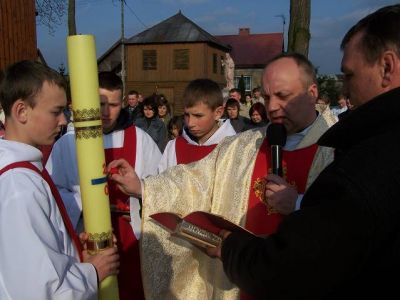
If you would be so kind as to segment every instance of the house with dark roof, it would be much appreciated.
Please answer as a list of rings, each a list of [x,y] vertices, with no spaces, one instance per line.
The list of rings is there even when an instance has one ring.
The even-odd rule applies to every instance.
[[[198,26],[179,11],[177,14],[134,36],[124,42],[126,57],[126,91],[133,89],[137,90],[145,96],[155,93],[164,94],[170,103],[175,114],[183,113],[183,93],[186,86],[191,80],[199,78],[209,78],[219,83],[222,89],[225,85],[225,79],[221,61],[231,49],[213,36]],[[104,54],[98,60],[99,71],[112,70],[117,72],[121,70],[121,49],[122,45],[119,40]]]
[[[239,78],[243,75],[245,83],[246,92],[250,92],[255,87],[261,86],[262,72],[265,65],[269,60],[283,51],[284,40],[283,33],[251,34],[250,32],[250,28],[239,28],[238,34],[234,35],[219,35],[215,36],[220,42],[229,46],[232,50],[230,54],[235,63],[235,86],[238,85]]]

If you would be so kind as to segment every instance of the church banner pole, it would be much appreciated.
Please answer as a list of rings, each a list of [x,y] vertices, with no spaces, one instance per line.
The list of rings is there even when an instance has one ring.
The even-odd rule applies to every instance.
[[[113,246],[113,240],[110,210],[105,159],[100,112],[100,105],[96,53],[94,35],[75,35],[67,37],[68,62],[75,133],[78,168],[85,230],[89,236],[87,244],[89,253],[93,254]],[[99,290],[99,299],[104,300],[118,299],[118,285],[116,276],[109,276],[101,282]]]

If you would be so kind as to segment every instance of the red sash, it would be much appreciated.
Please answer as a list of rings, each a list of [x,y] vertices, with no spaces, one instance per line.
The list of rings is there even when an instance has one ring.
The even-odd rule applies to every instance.
[[[182,136],[178,136],[176,139],[176,144],[175,148],[176,154],[177,164],[188,164],[192,162],[200,160],[209,154],[217,145],[217,144],[210,145],[206,146],[194,145],[188,143]]]
[[[123,216],[124,214],[112,210],[111,218],[114,231],[118,241],[118,247],[120,258],[120,265],[118,277],[119,293],[120,300],[140,299],[144,299],[144,295],[141,276],[141,271],[139,249],[139,243],[134,234],[131,225]],[[124,130],[124,142],[122,148],[115,148],[105,149],[106,163],[110,163],[113,159],[125,158],[134,168],[136,157],[136,146],[137,144],[136,129],[134,125]],[[129,216],[129,197],[120,191],[114,182],[109,180],[108,183],[110,203],[119,211],[125,211]]]
[[[40,146],[40,149],[42,153],[42,165],[45,166],[50,155],[52,150],[54,143],[50,145],[46,145]]]
[[[255,187],[256,181],[263,178],[270,171],[269,165],[271,154],[267,139],[265,139],[259,151],[256,159],[255,166],[252,177],[252,181],[246,218],[246,223],[245,228],[253,232],[258,235],[267,235],[275,232],[279,224],[282,220],[283,216],[278,213],[269,213],[266,206],[256,194]],[[308,147],[292,151],[282,151],[283,157],[283,164],[284,176],[287,182],[293,185],[297,188],[298,193],[304,193],[309,171],[318,146],[315,144]]]
[[[82,251],[83,251],[81,243],[73,227],[65,207],[61,197],[55,185],[50,176],[45,168],[44,168],[42,172],[35,166],[31,163],[27,161],[18,162],[12,163],[0,170],[0,175],[9,170],[15,168],[27,168],[32,170],[38,173],[48,184],[55,200],[65,226],[70,237],[78,253],[81,263],[83,260]]]

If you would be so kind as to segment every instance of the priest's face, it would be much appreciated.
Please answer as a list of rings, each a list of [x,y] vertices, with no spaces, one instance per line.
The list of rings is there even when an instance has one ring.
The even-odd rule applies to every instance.
[[[103,133],[107,133],[111,132],[114,128],[122,108],[122,91],[118,89],[119,90],[109,90],[102,88],[99,89],[100,96],[101,116],[103,128]]]
[[[270,63],[266,68],[263,77],[263,83],[265,95],[264,98],[269,120],[273,123],[277,123],[284,124],[288,133],[291,134],[301,131],[313,123],[316,117],[315,104],[318,96],[318,92],[316,84],[306,85],[302,79],[305,75],[293,58],[284,57]]]
[[[63,111],[67,103],[66,97],[64,89],[56,85],[56,84],[45,81],[41,89],[35,97],[35,104],[33,108],[25,102],[24,110],[19,110],[20,113],[19,118],[23,118],[23,123],[26,129],[23,133],[25,135],[20,137],[20,141],[36,147],[40,145],[50,145],[54,142],[56,137],[60,134],[61,128],[67,124]]]

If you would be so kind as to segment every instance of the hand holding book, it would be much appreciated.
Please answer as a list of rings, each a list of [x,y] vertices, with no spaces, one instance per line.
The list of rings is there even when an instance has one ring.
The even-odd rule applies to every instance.
[[[188,241],[195,245],[203,248],[210,247],[216,247],[220,245],[222,238],[220,234],[222,230],[230,232],[245,232],[252,235],[252,233],[228,220],[221,216],[206,212],[201,211],[197,211],[191,213],[184,217],[171,212],[163,212],[154,214],[150,216],[156,223],[171,232],[171,235],[179,237]]]

